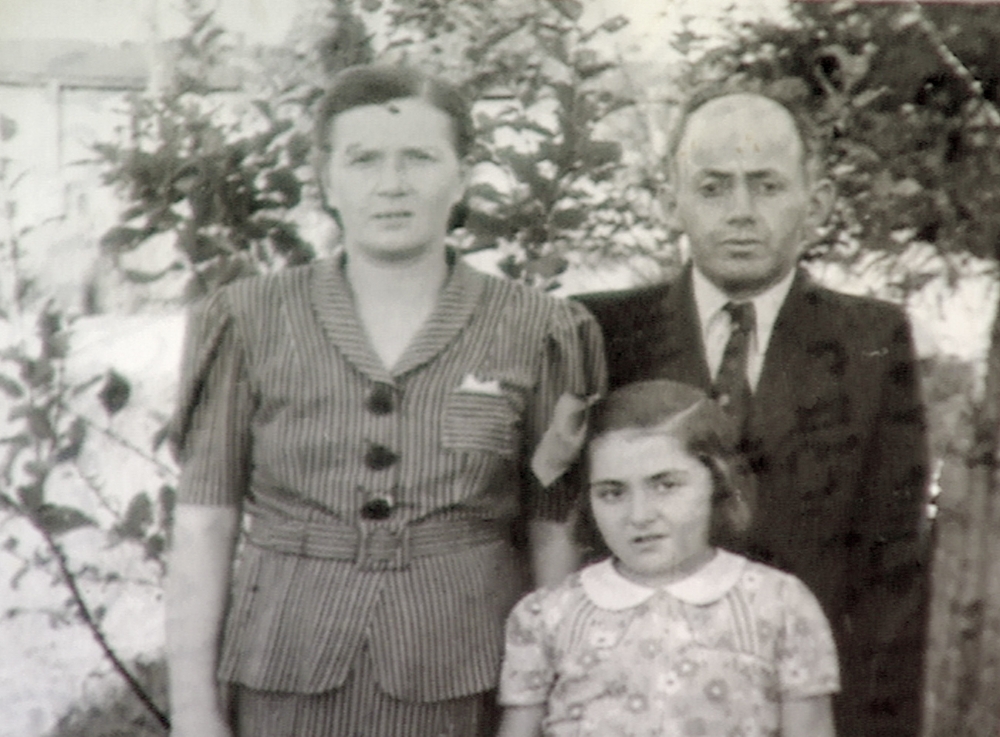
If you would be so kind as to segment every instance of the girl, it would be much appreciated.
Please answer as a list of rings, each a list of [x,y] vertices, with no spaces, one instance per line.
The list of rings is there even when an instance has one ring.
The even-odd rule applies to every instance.
[[[615,391],[594,409],[587,452],[590,483],[579,520],[582,534],[595,526],[610,556],[581,570],[556,588],[539,590],[522,599],[508,619],[499,701],[505,708],[500,737],[610,735],[690,737],[832,737],[831,694],[839,690],[838,665],[829,626],[813,595],[795,577],[715,547],[722,540],[745,531],[751,522],[752,478],[740,473],[734,449],[735,431],[723,410],[695,387],[665,380],[635,383]]]

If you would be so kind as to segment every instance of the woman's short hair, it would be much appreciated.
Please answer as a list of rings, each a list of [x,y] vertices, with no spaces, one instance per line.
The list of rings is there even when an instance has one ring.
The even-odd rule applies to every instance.
[[[474,127],[469,104],[457,87],[412,68],[400,66],[360,65],[346,68],[334,76],[318,104],[314,127],[316,147],[321,160],[325,161],[331,146],[331,130],[336,116],[355,107],[383,104],[395,100],[414,97],[425,101],[448,115],[451,122],[455,152],[460,159],[469,155],[474,139]]]
[[[595,440],[616,431],[632,430],[676,438],[689,453],[708,468],[713,482],[712,511],[709,535],[710,544],[723,546],[738,540],[751,525],[756,497],[756,482],[738,448],[739,437],[737,429],[727,413],[701,390],[693,386],[669,380],[652,380],[629,384],[612,392],[594,407],[591,413],[588,430],[587,453]],[[594,521],[589,492],[580,494],[574,537],[593,556],[602,556],[610,553],[603,541]]]

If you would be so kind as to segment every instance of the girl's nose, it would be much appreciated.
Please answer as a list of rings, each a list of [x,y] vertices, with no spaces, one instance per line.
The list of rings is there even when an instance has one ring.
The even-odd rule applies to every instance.
[[[644,525],[652,521],[657,515],[656,507],[649,494],[640,489],[633,492],[630,497],[629,506],[629,521],[633,524],[639,526]]]

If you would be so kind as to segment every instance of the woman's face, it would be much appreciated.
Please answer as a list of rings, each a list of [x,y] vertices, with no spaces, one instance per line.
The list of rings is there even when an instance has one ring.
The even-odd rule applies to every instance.
[[[617,560],[620,572],[628,578],[647,586],[661,586],[684,577],[710,557],[709,531],[712,512],[713,481],[709,469],[687,451],[674,436],[621,429],[599,437],[589,447],[590,478],[589,497],[595,522],[605,542]]]
[[[339,211],[347,250],[380,261],[407,261],[444,248],[444,240],[451,211],[465,193],[464,168],[455,151],[451,120],[446,113],[419,98],[402,98],[382,104],[355,107],[336,115],[331,126],[331,152],[322,173],[328,204]]]

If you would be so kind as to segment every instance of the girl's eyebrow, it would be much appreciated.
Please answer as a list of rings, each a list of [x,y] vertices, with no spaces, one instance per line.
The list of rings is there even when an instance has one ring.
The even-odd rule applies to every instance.
[[[646,482],[669,481],[682,480],[687,478],[687,472],[679,469],[672,469],[654,474],[646,478]]]
[[[613,479],[598,479],[600,480],[593,481],[588,484],[588,488],[593,489],[603,487],[619,487],[624,486],[624,482]]]

